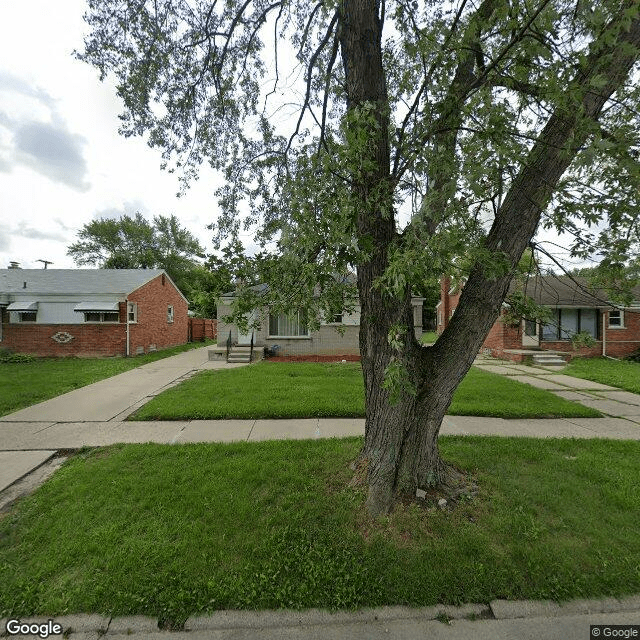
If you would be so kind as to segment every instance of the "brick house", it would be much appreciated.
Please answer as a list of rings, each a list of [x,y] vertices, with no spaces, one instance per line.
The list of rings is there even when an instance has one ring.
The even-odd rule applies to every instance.
[[[246,333],[241,332],[237,325],[225,323],[224,318],[230,314],[235,295],[234,291],[221,296],[221,303],[217,306],[218,329],[218,349],[220,358],[230,335],[232,345],[249,345],[253,336],[253,344],[260,350],[266,350],[274,354],[292,359],[335,359],[342,355],[356,360],[359,354],[360,305],[355,305],[351,313],[344,312],[322,321],[319,330],[309,330],[301,311],[290,315],[271,313],[268,308],[256,309],[248,316],[249,327]],[[422,298],[415,296],[412,300],[414,329],[417,340],[422,336]],[[267,285],[258,285],[254,288],[259,292],[266,291]],[[257,323],[257,328],[250,327]]]
[[[0,347],[16,352],[45,356],[122,356],[139,354],[187,342],[188,331],[187,300],[163,270],[141,269],[1,269],[0,274]]]
[[[537,320],[524,320],[517,326],[511,326],[499,318],[494,324],[483,344],[483,351],[496,357],[518,361],[522,360],[533,351],[545,350],[555,352],[569,358],[577,356],[602,356],[623,357],[640,348],[640,286],[633,289],[634,302],[628,308],[609,302],[606,292],[588,288],[585,278],[562,276],[542,276],[529,278],[523,292],[538,304],[550,310],[551,318],[544,322]],[[460,296],[462,286],[445,277],[441,281],[440,301],[437,306],[437,334],[442,333],[456,309]],[[575,348],[570,338],[581,331],[589,334],[595,341],[594,346]],[[512,283],[512,292],[516,285]]]

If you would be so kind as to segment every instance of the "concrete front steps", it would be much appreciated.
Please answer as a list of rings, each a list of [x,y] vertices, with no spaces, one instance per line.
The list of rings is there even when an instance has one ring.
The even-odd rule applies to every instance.
[[[211,347],[208,351],[208,359],[211,361],[226,361],[230,363],[250,363],[250,356],[251,350],[250,346],[240,346],[236,345],[232,346],[229,355],[228,361],[227,358],[226,345]],[[254,346],[252,361],[262,360],[264,356],[264,347],[260,346]]]
[[[251,362],[251,346],[242,346],[236,345],[231,347],[227,361],[227,362],[232,363],[247,363],[247,364]],[[256,350],[254,347],[254,357],[255,359]]]
[[[555,353],[550,353],[540,352],[532,355],[533,365],[548,368],[560,369],[566,366],[566,361],[562,357]]]

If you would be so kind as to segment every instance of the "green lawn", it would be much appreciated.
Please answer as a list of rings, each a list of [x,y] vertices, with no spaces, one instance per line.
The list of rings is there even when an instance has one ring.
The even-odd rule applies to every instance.
[[[640,363],[621,360],[613,360],[606,358],[579,358],[571,361],[569,365],[561,373],[597,382],[640,394]]]
[[[0,415],[4,415],[84,386],[151,362],[188,350],[204,346],[213,342],[196,342],[166,349],[145,355],[122,358],[39,358],[32,362],[20,363],[0,363]]]
[[[637,534],[637,515],[640,511],[640,442],[468,437],[447,437],[440,440],[444,457],[475,476],[480,488],[479,495],[460,504],[452,511],[401,505],[391,517],[370,521],[364,509],[364,490],[349,486],[350,466],[362,443],[359,439],[192,445],[121,445],[79,454],[0,521],[0,617],[94,612],[109,615],[143,614],[160,617],[168,625],[180,625],[188,615],[221,609],[256,609],[325,607],[334,609],[392,605],[430,605],[438,603],[488,602],[495,598],[568,600],[573,598],[616,596],[640,592],[640,538]]]
[[[130,418],[136,420],[160,420],[247,418],[364,417],[364,397],[362,375],[359,363],[326,364],[322,363],[265,363],[229,370],[205,371],[154,398]],[[559,398],[548,392],[473,367],[455,394],[449,413],[453,415],[474,415],[510,418],[560,417],[596,417],[602,415],[591,409]]]
[[[437,336],[436,332],[426,332],[422,334],[421,341],[422,344],[430,344],[435,343],[436,340],[438,336]]]

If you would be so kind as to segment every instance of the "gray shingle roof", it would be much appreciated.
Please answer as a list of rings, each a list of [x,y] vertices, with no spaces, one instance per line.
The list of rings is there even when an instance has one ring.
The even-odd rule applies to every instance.
[[[590,288],[586,278],[580,277],[558,276],[552,275],[541,277],[530,277],[526,283],[525,294],[534,299],[536,303],[545,306],[606,307],[611,296],[605,291]],[[633,287],[632,293],[635,300],[640,300],[640,287]],[[511,288],[512,292],[518,288],[517,283],[512,282]]]
[[[164,272],[160,269],[0,269],[0,294],[17,293],[32,295],[39,294],[115,294],[126,295]]]

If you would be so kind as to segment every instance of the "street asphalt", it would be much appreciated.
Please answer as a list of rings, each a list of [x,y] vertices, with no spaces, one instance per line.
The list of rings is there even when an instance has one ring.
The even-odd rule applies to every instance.
[[[151,363],[0,418],[0,497],[36,469],[50,463],[59,450],[119,443],[152,442],[167,443],[253,441],[273,439],[298,439],[353,436],[364,434],[364,419],[242,420],[211,420],[128,422],[124,419],[157,394],[202,370],[246,366],[208,360],[207,346]],[[457,616],[453,608],[419,610],[388,608],[363,612],[331,614],[324,612],[220,612],[212,617],[187,620],[184,631],[160,631],[156,621],[139,617],[121,620],[91,616],[73,616],[63,629],[75,639],[135,634],[136,638],[195,640],[202,638],[245,640],[257,638],[268,640],[297,638],[366,640],[381,638],[485,640],[518,639],[582,639],[599,637],[588,628],[593,624],[636,625],[637,634],[617,637],[640,637],[640,595],[619,601],[614,599],[569,603],[561,607],[554,603],[506,603],[499,601],[485,605],[465,605],[480,607],[479,611]],[[603,385],[567,376],[554,370],[502,362],[480,357],[475,363],[479,368],[504,375],[594,408],[607,416],[603,418],[580,418],[512,420],[462,416],[446,416],[441,431],[442,435],[488,435],[530,437],[604,438],[640,440],[640,396]],[[5,621],[0,621],[0,636],[5,629]]]

